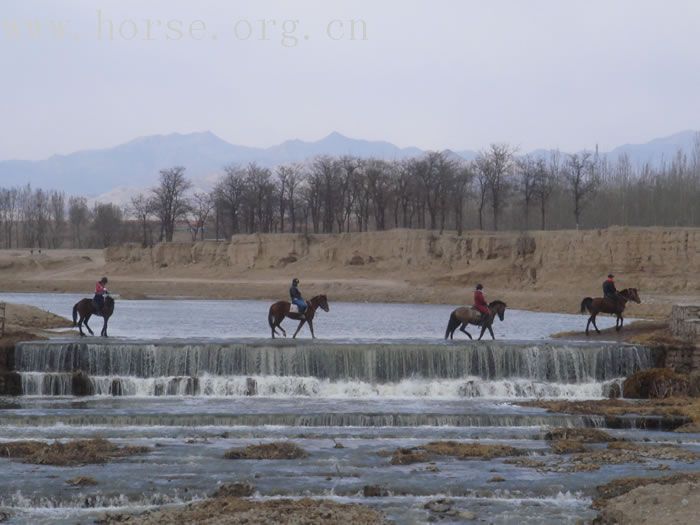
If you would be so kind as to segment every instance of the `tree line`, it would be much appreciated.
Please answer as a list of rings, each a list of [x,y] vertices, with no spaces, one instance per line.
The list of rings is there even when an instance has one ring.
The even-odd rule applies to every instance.
[[[158,186],[133,197],[127,206],[101,202],[89,207],[87,198],[32,187],[0,188],[0,247],[101,247],[132,240],[147,245],[160,241],[172,241],[181,230],[192,239],[225,238],[242,233],[298,232],[303,233],[335,233],[406,228],[454,230],[461,234],[465,229],[500,230],[599,228],[614,225],[643,226],[698,226],[700,222],[700,137],[689,155],[679,151],[673,158],[658,165],[635,166],[625,154],[612,162],[588,150],[570,155],[555,151],[535,156],[518,156],[516,149],[507,144],[494,144],[468,162],[447,151],[430,152],[415,158],[391,161],[343,156],[319,156],[307,163],[287,164],[271,169],[256,164],[226,166],[211,191],[196,191],[183,166],[160,170]]]

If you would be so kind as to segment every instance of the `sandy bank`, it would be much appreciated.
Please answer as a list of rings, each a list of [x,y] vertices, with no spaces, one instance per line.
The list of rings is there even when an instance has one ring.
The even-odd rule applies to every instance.
[[[186,296],[202,298],[272,299],[285,298],[291,277],[299,276],[305,294],[326,293],[333,300],[381,302],[416,302],[462,304],[469,302],[474,284],[482,281],[491,299],[502,298],[512,307],[541,311],[577,313],[583,296],[599,295],[602,278],[611,271],[617,275],[619,287],[638,287],[644,304],[630,306],[628,316],[664,318],[673,303],[700,300],[700,229],[664,228],[610,228],[605,230],[523,232],[466,232],[462,235],[414,230],[325,235],[278,234],[234,236],[230,242],[168,243],[145,249],[137,245],[116,246],[103,251],[45,251],[39,256],[17,251],[0,251],[0,289],[20,291],[68,291],[89,293],[98,277],[108,273],[114,290],[131,299],[152,296]]]

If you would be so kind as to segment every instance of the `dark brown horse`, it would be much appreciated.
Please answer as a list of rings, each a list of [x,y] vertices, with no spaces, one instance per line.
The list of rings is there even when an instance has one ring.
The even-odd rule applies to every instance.
[[[617,332],[622,328],[624,319],[622,315],[629,300],[637,303],[641,303],[638,293],[637,288],[629,288],[618,292],[619,296],[617,301],[607,298],[595,298],[587,297],[582,300],[581,305],[581,314],[589,312],[590,316],[587,323],[585,333],[589,336],[589,327],[591,322],[599,335],[601,333],[596,324],[596,316],[600,313],[616,314],[616,323],[615,328]]]
[[[445,339],[450,338],[451,340],[457,327],[471,339],[473,339],[470,333],[466,331],[466,325],[471,324],[481,326],[481,332],[478,339],[481,340],[487,328],[493,340],[495,340],[492,324],[496,316],[503,322],[505,311],[507,306],[505,302],[499,300],[495,300],[489,304],[490,316],[481,324],[481,313],[473,307],[461,307],[456,309],[451,313],[445,335]]]
[[[286,301],[279,301],[271,305],[268,315],[268,320],[272,334],[272,338],[275,338],[277,327],[281,330],[285,338],[287,333],[280,325],[285,317],[300,321],[300,322],[293,336],[294,339],[304,324],[308,323],[313,338],[315,338],[313,326],[313,319],[317,309],[320,308],[326,312],[330,311],[326,295],[319,295],[310,299],[307,303],[307,308],[303,315],[290,312],[290,302]]]
[[[85,336],[82,329],[83,323],[91,335],[95,335],[89,326],[88,322],[91,316],[95,315],[103,317],[104,322],[101,332],[101,336],[108,337],[107,331],[108,321],[114,311],[115,303],[113,297],[107,296],[105,299],[101,314],[96,312],[96,306],[94,300],[89,298],[84,298],[74,305],[72,314],[73,322],[73,327],[78,326],[81,336]]]

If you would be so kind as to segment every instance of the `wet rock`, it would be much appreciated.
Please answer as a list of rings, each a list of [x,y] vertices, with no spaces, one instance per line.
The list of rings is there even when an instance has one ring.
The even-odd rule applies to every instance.
[[[239,497],[249,497],[253,495],[256,489],[254,485],[243,482],[238,482],[234,483],[229,483],[221,485],[213,494],[212,497],[216,498]]]
[[[255,379],[249,377],[247,378],[246,379],[246,386],[245,395],[248,396],[256,396],[258,392],[257,383]]]
[[[469,511],[461,511],[458,513],[458,517],[463,520],[470,521],[476,520],[477,519],[477,515],[473,512]]]
[[[439,499],[430,501],[424,504],[424,509],[428,510],[431,512],[442,514],[451,511],[453,503],[452,500],[445,498],[441,498]]]
[[[437,442],[431,442],[420,447],[429,453],[444,456],[452,456],[461,459],[479,458],[490,459],[498,457],[516,456],[526,454],[525,450],[505,445],[491,445],[476,443],[461,443],[453,441],[441,441]]]
[[[6,457],[12,459],[18,459],[26,463],[63,466],[86,464],[104,463],[114,459],[149,452],[149,447],[128,446],[119,447],[106,439],[91,439],[70,441],[63,443],[57,441],[51,444],[33,441],[23,441],[7,442],[0,445],[0,457]]]
[[[509,458],[503,461],[506,464],[511,464],[520,467],[540,469],[545,467],[546,463],[527,457],[522,457],[520,458]]]
[[[9,520],[11,516],[9,513],[2,511],[0,511],[0,523],[3,522],[5,522]]]
[[[16,372],[2,372],[0,375],[0,396],[17,396],[22,395],[22,383],[20,374]]]
[[[584,452],[585,448],[582,441],[575,440],[559,439],[561,440],[552,441],[550,444],[552,451],[557,454],[568,454],[580,452]]]
[[[602,430],[594,428],[556,428],[549,431],[545,434],[545,439],[550,441],[561,440],[574,440],[587,443],[600,443],[617,441],[618,440]]]
[[[605,505],[606,501],[627,493],[636,488],[652,484],[663,485],[672,485],[685,482],[691,482],[700,483],[700,473],[683,473],[662,477],[632,477],[620,478],[596,487],[598,497],[593,500],[593,507],[598,509]]]
[[[490,480],[489,478],[489,482],[493,483],[496,482],[505,482],[506,480],[506,479],[499,475],[494,475]]]
[[[334,440],[334,448],[337,449],[343,449],[345,448],[343,444]]]
[[[94,478],[87,476],[78,476],[73,478],[66,480],[66,483],[72,486],[91,486],[99,484]]]
[[[610,399],[617,399],[621,397],[622,397],[622,389],[621,385],[617,382],[613,383],[612,383],[608,389],[607,393],[605,395]]]
[[[654,368],[638,371],[624,381],[623,388],[623,393],[624,397],[634,399],[645,399],[652,398],[661,399],[676,396],[683,396],[689,394],[689,385],[688,376],[683,374],[678,374],[672,370],[667,368]]]
[[[257,459],[261,460],[268,459],[286,460],[297,459],[308,457],[308,453],[294,443],[290,442],[275,442],[271,443],[255,445],[250,445],[244,448],[237,448],[231,449],[224,454],[224,458],[229,459]]]
[[[388,490],[378,485],[365,485],[363,488],[363,493],[364,497],[385,497],[389,495]]]
[[[405,465],[422,462],[427,462],[429,459],[427,452],[424,450],[416,448],[398,448],[392,455],[390,463],[393,465]]]
[[[341,524],[366,525],[378,525],[387,523],[382,513],[366,506],[355,504],[344,504],[326,500],[313,500],[308,498],[296,499],[278,499],[263,501],[238,498],[214,498],[184,506],[151,511],[135,515],[128,515],[123,513],[103,516],[98,522],[103,524],[126,523],[137,523],[141,525],[152,525],[184,523],[201,523],[220,524],[229,523],[253,525],[267,525],[271,523],[282,523],[312,525]]]
[[[94,395],[94,389],[88,375],[80,370],[76,370],[72,375],[71,382],[72,394],[76,396],[87,396]]]

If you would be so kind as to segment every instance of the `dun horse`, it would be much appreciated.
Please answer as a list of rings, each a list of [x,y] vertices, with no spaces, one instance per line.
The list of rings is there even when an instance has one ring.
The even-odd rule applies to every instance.
[[[608,298],[595,298],[587,297],[582,300],[581,305],[581,314],[589,312],[590,316],[587,323],[585,333],[589,336],[589,326],[592,323],[597,333],[601,334],[596,324],[596,316],[600,313],[607,313],[617,315],[615,328],[617,332],[622,328],[624,319],[622,314],[628,301],[632,301],[637,303],[641,303],[636,287],[622,290],[618,293],[619,297],[616,302]]]
[[[96,314],[96,306],[93,299],[88,298],[84,298],[74,305],[72,314],[73,322],[73,326],[78,326],[81,336],[85,336],[82,327],[83,323],[91,335],[95,335],[87,323],[92,315],[97,315],[103,317],[104,321],[100,336],[108,337],[107,331],[108,321],[114,311],[115,302],[112,297],[106,295],[101,314]]]
[[[305,323],[308,323],[313,339],[315,336],[313,326],[313,319],[316,311],[319,307],[327,313],[329,309],[326,295],[319,295],[310,299],[303,318],[300,313],[290,312],[290,302],[286,301],[279,301],[270,306],[268,315],[268,319],[273,339],[277,333],[276,330],[278,327],[286,338],[286,332],[280,325],[285,317],[300,321],[300,322],[293,336],[295,338]]]
[[[487,328],[493,340],[495,340],[492,324],[496,316],[503,322],[505,311],[507,306],[505,302],[499,300],[495,300],[489,304],[489,309],[491,313],[487,319],[480,323],[481,315],[474,307],[461,307],[456,309],[451,313],[445,335],[445,339],[452,338],[457,327],[471,339],[473,339],[470,333],[466,331],[466,325],[471,324],[481,326],[481,332],[478,339],[481,340]]]

